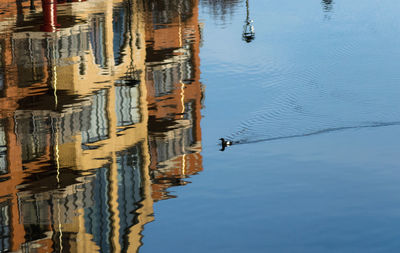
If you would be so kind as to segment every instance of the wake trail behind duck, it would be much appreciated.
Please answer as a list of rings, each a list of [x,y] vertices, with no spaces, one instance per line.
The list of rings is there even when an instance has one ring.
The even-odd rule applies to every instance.
[[[282,136],[273,137],[262,139],[241,139],[232,141],[232,144],[249,144],[263,142],[285,139],[304,137],[315,135],[323,134],[333,132],[347,130],[353,129],[370,128],[382,127],[393,126],[398,126],[400,125],[400,121],[396,121],[398,122],[382,122],[363,125],[353,126],[340,127],[323,129],[317,131],[306,133],[294,135]]]

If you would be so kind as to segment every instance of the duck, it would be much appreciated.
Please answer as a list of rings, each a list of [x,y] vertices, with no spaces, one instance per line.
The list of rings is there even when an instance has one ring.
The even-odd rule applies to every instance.
[[[226,147],[230,146],[234,143],[232,141],[226,140],[223,138],[218,139],[221,141],[221,147],[220,151],[224,151]]]

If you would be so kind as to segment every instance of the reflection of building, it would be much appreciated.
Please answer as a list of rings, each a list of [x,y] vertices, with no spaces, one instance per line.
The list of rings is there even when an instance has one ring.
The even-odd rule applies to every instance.
[[[168,6],[159,6],[146,15],[148,20],[156,20],[156,24],[147,23],[146,30],[147,53],[146,68],[146,82],[148,93],[149,117],[149,124],[151,163],[150,169],[153,181],[153,200],[159,200],[167,197],[165,188],[186,183],[183,179],[188,175],[192,175],[202,170],[202,164],[200,152],[201,148],[200,112],[203,94],[202,87],[200,83],[199,60],[200,29],[198,21],[198,3],[188,1],[181,5],[179,1],[170,1]],[[162,15],[169,12],[170,16]]]
[[[165,188],[184,183],[183,179],[202,170],[200,116],[203,92],[199,80],[199,35],[197,1],[171,1],[171,6],[142,4],[140,0],[90,1],[56,6],[60,13],[52,22],[61,25],[58,29],[52,27],[50,32],[44,31],[40,14],[46,11],[35,1],[36,13],[28,13],[28,2],[20,3],[16,19],[6,18],[8,27],[20,24],[17,30],[0,34],[0,186],[0,251],[76,252],[109,251],[136,251],[141,244],[141,232],[145,224],[153,220],[153,201],[166,198]]]
[[[10,184],[1,195],[5,197],[4,214],[9,213],[7,222],[1,227],[15,233],[4,237],[4,249],[8,248],[12,250],[39,248],[49,252],[63,250],[86,252],[105,247],[123,248],[140,246],[140,232],[144,224],[152,220],[152,203],[149,190],[148,166],[146,93],[144,81],[133,87],[121,85],[121,80],[131,79],[126,73],[132,68],[143,72],[145,56],[144,44],[135,44],[125,40],[112,50],[110,40],[114,31],[113,20],[120,10],[137,7],[135,3],[120,3],[113,10],[112,3],[104,2],[102,14],[91,14],[81,9],[73,15],[90,21],[83,24],[75,24],[52,33],[34,32],[13,33],[5,37],[3,45],[10,41],[16,48],[4,48],[4,53],[12,52],[9,62],[4,63],[3,94],[8,95],[2,104],[4,117],[2,154],[4,169],[2,186]],[[117,30],[136,42],[138,34],[144,34],[144,26],[138,23],[140,12],[135,12],[136,16],[130,15],[129,20],[124,16],[118,20],[134,31],[129,34],[125,31]],[[101,218],[103,214],[111,220],[106,225]],[[95,213],[101,205],[105,213]],[[105,227],[99,235],[99,226]],[[9,81],[8,76],[19,79]]]

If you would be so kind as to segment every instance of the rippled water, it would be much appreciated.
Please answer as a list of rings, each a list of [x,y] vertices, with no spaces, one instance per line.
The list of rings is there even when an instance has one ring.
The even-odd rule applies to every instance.
[[[255,108],[248,110],[249,116],[243,117],[238,127],[226,136],[237,143],[246,143],[315,134],[346,129],[392,125],[398,125],[400,103],[396,100],[399,93],[397,86],[400,77],[394,69],[400,53],[396,46],[399,38],[387,24],[392,21],[390,16],[384,20],[368,20],[369,25],[360,23],[360,27],[352,27],[369,12],[357,12],[350,14],[356,21],[345,23],[341,19],[350,19],[346,14],[333,12],[333,3],[328,6],[324,3],[324,11],[329,12],[318,17],[307,17],[300,13],[292,14],[291,9],[269,2],[261,7],[266,13],[259,23],[260,30],[254,43],[246,47],[236,45],[230,48],[230,59],[223,59],[222,63],[227,67],[217,74],[232,76],[231,84],[240,90],[244,85],[263,94],[262,99],[258,99]],[[272,16],[279,12],[282,16],[279,20]],[[269,27],[282,27],[281,31]],[[216,69],[219,64],[218,60],[214,63]],[[370,29],[364,30],[364,25],[368,25]],[[302,4],[303,8],[309,6]],[[338,3],[339,7],[344,3]]]
[[[396,1],[305,1],[201,0],[145,1],[137,0],[37,1],[0,2],[0,252],[366,252],[398,252],[400,231],[399,144],[396,137],[400,132],[399,72],[400,44],[398,13],[400,6]],[[221,152],[218,140],[221,136],[234,143]]]

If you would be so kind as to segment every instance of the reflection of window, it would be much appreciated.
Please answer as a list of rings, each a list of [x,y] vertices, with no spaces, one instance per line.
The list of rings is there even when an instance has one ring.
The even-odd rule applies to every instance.
[[[120,7],[114,7],[113,10],[113,35],[114,33],[113,42],[113,49],[115,65],[118,65],[122,63],[122,51],[126,43],[125,41],[126,39],[127,28],[126,21],[127,16],[126,11],[126,9],[122,6]]]
[[[53,202],[53,200],[48,198],[52,195],[49,191],[45,194],[18,196],[18,202],[20,215],[20,219],[18,222],[23,224],[24,228],[24,235],[25,242],[21,247],[26,249],[30,247],[30,242],[31,242],[45,238],[49,235],[47,233],[49,230],[49,224],[53,223],[55,218],[53,215],[52,209],[59,208],[66,204],[64,202],[63,204],[57,203],[58,199]],[[58,220],[59,215],[57,218],[57,222],[63,223],[66,220]],[[60,211],[64,214],[65,212]]]
[[[56,42],[57,42],[54,53],[57,60],[61,60],[72,57],[77,56],[81,56],[85,53],[82,52],[89,50],[89,36],[88,32],[82,30],[81,28],[78,33],[65,35],[57,38]]]
[[[43,155],[47,152],[47,148],[48,144],[46,139],[48,132],[44,129],[48,129],[48,118],[46,117],[25,114],[24,117],[17,118],[16,128],[17,130],[18,136],[22,136],[24,137],[19,139],[21,143],[22,155],[21,155],[23,162],[31,161]]]
[[[95,59],[95,63],[99,65],[103,68],[106,67],[107,63],[106,44],[105,23],[105,19],[104,15],[96,15],[92,18],[91,27],[90,38],[91,44]]]
[[[0,126],[0,175],[9,173],[8,172],[7,163],[7,149],[6,134],[3,126]]]
[[[130,230],[128,229],[137,223],[135,218],[137,214],[134,211],[139,207],[138,203],[142,200],[141,181],[141,163],[140,144],[137,145],[117,154],[118,174],[118,199],[119,221],[120,221],[119,232],[120,236],[119,241],[123,252],[126,252],[128,245],[128,240],[124,240]]]
[[[186,61],[181,65],[183,65],[182,72],[183,80],[187,80],[195,78],[194,77],[194,72],[191,70],[193,69],[192,66],[192,62],[190,61]]]
[[[108,138],[108,128],[107,105],[107,90],[101,90],[92,95],[91,100],[92,103],[90,108],[86,109],[82,114],[82,125],[86,125],[85,129],[82,132],[82,144],[91,143]]]
[[[2,97],[4,94],[4,73],[1,72],[0,75],[0,93]],[[3,70],[0,66],[0,71],[1,71]]]
[[[37,198],[33,195],[27,196],[19,198],[19,202],[21,206],[22,217],[22,221],[25,226],[29,228],[29,225],[36,226],[45,224],[49,224],[51,217],[49,206],[50,202],[46,199]],[[29,236],[36,237],[40,235],[38,234],[26,232]]]
[[[110,240],[112,231],[111,224],[111,217],[112,213],[109,211],[111,210],[109,197],[110,191],[109,178],[108,180],[109,172],[109,167],[105,167],[96,169],[96,174],[94,179],[92,182],[91,192],[84,195],[86,200],[93,201],[93,206],[85,208],[84,215],[85,224],[85,228],[87,232],[93,235],[93,240],[100,248],[100,252],[110,252],[112,249],[112,244]]]
[[[196,139],[196,131],[200,131],[200,129],[196,129],[196,121],[195,123],[196,117],[196,108],[195,104],[196,102],[192,100],[192,101],[189,102],[185,104],[185,110],[184,119],[190,120],[191,124],[191,126],[185,130],[187,131],[184,137],[186,145],[191,146],[195,144],[197,140]]]
[[[156,148],[157,156],[157,162],[161,162],[169,160],[174,157],[192,152],[190,148],[197,142],[196,137],[196,114],[195,102],[196,101],[192,100],[185,104],[185,112],[182,119],[189,123],[184,127],[180,127],[174,130],[174,134],[172,138],[159,138],[157,137],[154,139]]]
[[[85,185],[85,189],[82,193],[83,201],[85,203],[84,214],[84,222],[86,231],[94,236],[92,240],[99,246],[101,252],[108,252],[112,251],[112,244],[111,237],[114,228],[119,230],[119,242],[121,246],[121,252],[126,252],[129,242],[126,237],[131,233],[129,229],[137,223],[137,213],[134,212],[140,207],[139,202],[143,200],[142,185],[142,175],[141,170],[142,162],[141,143],[117,153],[117,178],[118,182],[117,187],[117,201],[110,201],[111,190],[116,190],[110,186],[110,164],[97,169],[92,182]],[[119,226],[112,228],[111,221],[119,221]],[[117,213],[111,212],[115,208],[119,208]],[[115,215],[119,215],[117,220]]]
[[[3,47],[3,41],[0,41],[0,96],[4,96],[4,69],[3,60],[5,57],[3,55],[4,52]]]
[[[10,205],[9,201],[4,202],[0,203],[0,252],[5,252],[9,250],[10,250],[11,226],[10,228],[11,223],[10,216]]]
[[[185,146],[185,150],[186,149],[190,147],[195,144],[196,140],[195,141],[194,128],[192,127],[188,128],[186,128],[183,132],[183,138]]]
[[[135,124],[140,122],[141,118],[140,114],[139,99],[140,93],[138,86],[133,87],[125,86],[115,86],[116,92],[116,106],[117,122],[117,126],[125,126]]]
[[[173,74],[173,70],[172,68],[168,68],[166,69],[156,70],[153,72],[153,76],[155,92],[155,96],[158,97],[168,94],[172,93],[172,90],[173,92],[175,86],[174,85],[178,80],[175,79]]]
[[[74,136],[81,133],[81,131],[85,130],[83,124],[82,119],[83,119],[82,115],[85,111],[89,112],[90,110],[90,106],[87,110],[87,105],[81,105],[81,111],[75,110],[70,113],[65,113],[62,118],[61,116],[59,123],[60,122],[58,130],[60,132],[59,136],[61,143],[74,142],[74,140],[73,136]],[[87,117],[88,113],[84,115]],[[87,123],[86,126],[88,125]]]
[[[157,155],[156,155],[158,163],[166,161],[183,154],[186,154],[188,145],[185,143],[186,135],[189,130],[186,128],[185,128],[177,130],[174,134],[175,134],[174,138],[169,139],[161,138],[157,138],[155,139],[155,143]]]
[[[13,39],[14,48],[13,53],[15,60],[17,64],[17,69],[19,74],[17,83],[18,87],[27,87],[35,83],[41,82],[46,76],[46,73],[44,68],[46,56],[45,52],[43,49],[43,44],[45,43],[47,47],[50,47],[48,43],[51,43],[49,38],[46,38],[43,42],[43,40],[27,38],[22,38],[18,39]],[[49,54],[52,55],[52,50],[49,49]]]
[[[172,93],[174,89],[177,89],[176,85],[180,85],[181,82],[186,83],[190,83],[193,78],[194,73],[193,73],[190,61],[185,61],[177,64],[169,65],[165,68],[159,69],[154,69],[152,73],[154,82],[155,94],[156,97],[164,96],[164,95]]]
[[[195,103],[196,102],[192,101],[185,104],[185,113],[183,118],[191,121],[191,127],[186,129],[183,138],[185,139],[185,143],[187,146],[191,146],[196,143],[195,130],[196,130],[195,126],[196,122],[194,122],[195,116]]]

